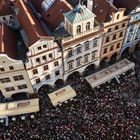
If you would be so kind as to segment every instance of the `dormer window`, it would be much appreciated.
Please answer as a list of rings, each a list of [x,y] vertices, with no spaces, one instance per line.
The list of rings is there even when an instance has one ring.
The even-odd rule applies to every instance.
[[[81,33],[81,26],[79,24],[77,27],[77,34]]]
[[[120,14],[118,14],[117,17],[118,20],[120,18]]]
[[[89,21],[86,25],[86,30],[90,30],[90,23]]]

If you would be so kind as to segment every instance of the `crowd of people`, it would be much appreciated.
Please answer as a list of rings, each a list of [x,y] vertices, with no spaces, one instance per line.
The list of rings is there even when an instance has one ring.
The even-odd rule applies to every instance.
[[[130,60],[136,62],[136,68],[128,71],[119,76],[118,77],[120,83],[113,79],[93,89],[90,86],[85,79],[81,76],[74,76],[70,84],[75,90],[77,94],[76,97],[57,106],[58,107],[53,107],[47,95],[40,91],[37,95],[33,95],[40,98],[40,111],[36,113],[28,114],[21,116],[9,117],[9,126],[5,126],[4,122],[0,122],[0,139],[15,140],[29,140],[33,139],[46,140],[140,140],[140,67],[140,61],[130,58]]]

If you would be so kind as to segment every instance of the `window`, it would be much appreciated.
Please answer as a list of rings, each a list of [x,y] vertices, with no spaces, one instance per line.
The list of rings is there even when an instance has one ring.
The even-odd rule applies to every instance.
[[[81,53],[81,47],[78,47],[77,50],[77,54]]]
[[[81,25],[77,26],[77,34],[81,33],[81,26],[79,26]]]
[[[40,63],[40,58],[36,58],[36,62],[39,63]]]
[[[45,61],[47,61],[47,57],[45,56],[46,55],[42,56],[42,59]]]
[[[96,51],[92,52],[92,58],[90,59],[94,60],[96,57],[96,52],[94,52]]]
[[[16,75],[18,76],[13,76],[14,81],[23,80],[24,79],[23,75]]]
[[[0,68],[1,73],[2,72],[6,70],[4,68]]]
[[[109,35],[107,38],[106,36],[106,43],[108,43],[110,39]]]
[[[73,50],[70,50],[68,53],[68,58],[73,56]]]
[[[135,40],[139,38],[140,34],[140,31],[137,31],[135,38]]]
[[[115,30],[119,29],[118,24],[116,27],[115,25]]]
[[[39,45],[38,50],[41,50],[41,46],[40,47]]]
[[[125,23],[124,24],[123,22],[122,27],[125,27]]]
[[[130,38],[128,38],[126,42],[129,43],[130,42]]]
[[[48,70],[48,65],[45,65],[44,68],[44,70]]]
[[[107,48],[104,49],[104,54],[107,53]]]
[[[49,56],[49,58],[52,58],[52,53],[50,53]]]
[[[43,44],[43,48],[47,48],[47,47],[46,43],[44,46]]]
[[[47,75],[46,76],[46,80],[50,79],[50,74],[49,74]]]
[[[89,21],[86,25],[86,30],[90,30],[90,23]]]
[[[86,42],[85,45],[85,51],[89,50],[90,49],[89,46],[89,42]]]
[[[73,69],[73,62],[69,62],[68,65],[69,70]]]
[[[120,16],[120,15],[118,13],[117,18],[118,20]]]
[[[107,32],[109,32],[107,33],[111,32],[111,28],[109,28]]]
[[[116,48],[118,48],[116,49],[120,48],[120,43],[118,43]]]
[[[28,88],[27,87],[27,85],[25,84],[21,85],[19,85],[17,86],[19,90],[24,89]]]
[[[119,37],[123,37],[123,32],[121,32],[119,36]]]
[[[81,64],[81,58],[78,58],[77,61],[77,66],[80,66]]]
[[[3,20],[6,20],[5,16],[4,18],[3,16]]]
[[[15,68],[13,66],[9,66],[9,69],[12,70]]]
[[[57,61],[53,63],[55,64],[54,65],[55,67],[59,65],[59,62]]]
[[[87,63],[89,58],[88,55],[85,55],[84,62]]]
[[[33,74],[37,74],[38,72],[37,68],[36,70],[35,68],[33,71]]]
[[[8,92],[13,91],[16,89],[13,87],[8,87],[4,89]]]
[[[113,40],[117,39],[116,38],[116,34],[113,35]]]
[[[113,51],[114,47],[115,46],[111,46],[110,49],[110,51]]]
[[[37,78],[36,80],[36,84],[40,83],[40,78]]]
[[[130,28],[130,32],[131,32],[135,29],[134,28],[132,25]]]
[[[97,47],[98,45],[98,40],[97,39],[93,41],[93,47]]]
[[[11,17],[10,15],[10,19],[13,19],[12,15]]]
[[[58,69],[56,72],[55,70],[55,76],[61,75],[60,74],[59,70]]]
[[[0,82],[2,83],[11,82],[11,80],[7,77],[5,78],[0,78]]]

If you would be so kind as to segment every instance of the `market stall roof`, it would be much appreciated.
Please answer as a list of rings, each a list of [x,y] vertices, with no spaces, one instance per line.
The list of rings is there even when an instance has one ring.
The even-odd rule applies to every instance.
[[[135,67],[135,64],[127,59],[124,59],[106,68],[91,75],[86,77],[86,79],[88,82],[92,87],[92,88],[97,87],[97,86],[102,84],[114,78],[114,77],[119,75]]]
[[[66,101],[76,96],[76,93],[70,85],[69,85],[65,87],[53,92],[49,94],[48,95],[51,101],[53,106],[57,106],[58,104],[62,104],[61,103]]]
[[[39,111],[39,100],[38,98],[34,98],[34,99],[25,100],[10,102],[4,103],[0,103],[0,117],[5,116],[13,116],[23,114],[35,112]]]

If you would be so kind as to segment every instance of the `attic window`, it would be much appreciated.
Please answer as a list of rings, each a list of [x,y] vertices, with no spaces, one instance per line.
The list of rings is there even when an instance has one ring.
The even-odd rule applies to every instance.
[[[5,16],[4,18],[3,16],[3,20],[6,20]]]
[[[96,8],[98,6],[96,5],[93,7]]]
[[[117,16],[117,19],[119,19],[120,15],[119,13]]]
[[[63,9],[60,9],[60,13],[63,13]]]
[[[81,26],[79,26],[81,25],[77,26],[77,33],[81,33]]]
[[[86,30],[90,30],[90,23],[89,21],[86,25]]]

